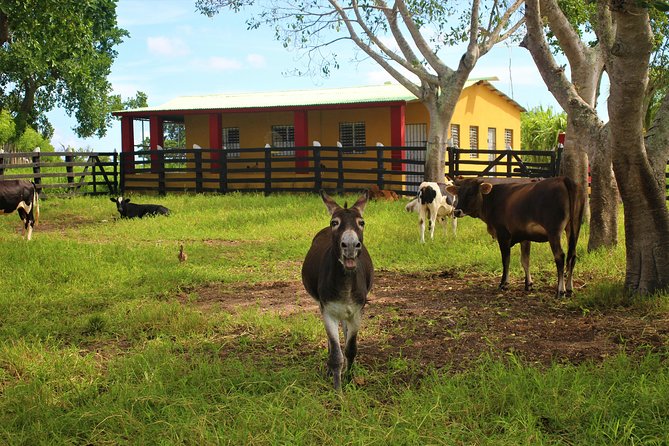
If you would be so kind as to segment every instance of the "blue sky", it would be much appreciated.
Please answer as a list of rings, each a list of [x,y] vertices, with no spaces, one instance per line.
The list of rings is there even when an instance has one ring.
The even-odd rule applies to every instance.
[[[210,19],[197,12],[193,0],[119,0],[117,10],[119,26],[129,31],[130,35],[117,49],[119,54],[113,65],[109,79],[115,92],[122,95],[124,99],[135,95],[138,90],[147,93],[149,106],[157,106],[176,96],[233,92],[250,92],[279,90],[329,88],[380,84],[393,79],[371,60],[348,62],[356,55],[352,43],[338,46],[340,68],[327,77],[299,77],[285,74],[296,68],[304,68],[306,63],[302,54],[284,49],[268,29],[246,30],[244,13],[237,14],[226,12]],[[480,60],[471,77],[496,76],[500,79],[494,85],[527,109],[538,106],[559,108],[544,84],[527,51],[517,46],[501,43]],[[119,122],[115,121],[105,138],[78,139],[72,130],[75,121],[60,110],[54,110],[48,115],[56,130],[52,142],[57,151],[69,146],[99,151],[120,150],[121,138]],[[455,67],[462,53],[458,48],[438,53],[449,66]]]

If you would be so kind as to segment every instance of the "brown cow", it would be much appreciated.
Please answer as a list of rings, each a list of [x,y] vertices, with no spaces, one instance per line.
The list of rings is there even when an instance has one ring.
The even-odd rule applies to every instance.
[[[455,213],[457,218],[467,215],[483,220],[487,225],[488,232],[498,241],[502,258],[503,272],[499,288],[507,290],[510,248],[517,243],[521,243],[521,262],[526,273],[525,282],[525,289],[530,291],[532,284],[529,272],[530,242],[549,242],[554,256],[558,274],[557,297],[565,295],[565,256],[561,246],[561,235],[564,230],[568,238],[566,294],[571,295],[573,288],[573,271],[576,260],[575,252],[582,220],[585,198],[581,188],[568,177],[557,177],[540,181],[527,183],[515,182],[492,184],[480,178],[465,179],[448,188],[449,192],[458,196]]]

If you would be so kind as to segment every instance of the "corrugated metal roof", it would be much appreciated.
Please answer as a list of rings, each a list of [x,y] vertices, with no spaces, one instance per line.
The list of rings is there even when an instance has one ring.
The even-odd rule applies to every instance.
[[[246,93],[229,93],[193,96],[183,96],[177,97],[160,106],[139,108],[114,112],[119,114],[137,112],[162,112],[192,110],[215,110],[261,108],[296,107],[364,103],[396,102],[401,101],[407,102],[416,101],[417,97],[400,84],[387,83],[382,85],[357,87],[302,90],[262,92]],[[498,78],[482,78],[467,80],[464,89],[479,82],[484,82],[496,90],[488,81]],[[517,103],[507,97],[510,102],[522,109]],[[507,96],[499,92],[503,96]]]

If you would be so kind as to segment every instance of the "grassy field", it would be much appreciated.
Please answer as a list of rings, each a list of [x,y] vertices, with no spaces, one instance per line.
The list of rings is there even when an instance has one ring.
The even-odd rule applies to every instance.
[[[312,314],[283,316],[262,310],[262,303],[234,314],[188,305],[205,285],[299,280],[301,262],[316,231],[329,223],[325,208],[317,196],[226,195],[222,196],[132,197],[134,202],[159,202],[172,210],[172,217],[119,221],[115,207],[106,197],[42,200],[39,225],[30,244],[20,239],[16,214],[0,218],[0,404],[0,445],[72,444],[511,444],[669,444],[669,371],[665,356],[653,352],[641,357],[622,354],[599,363],[531,365],[510,354],[504,359],[484,357],[466,371],[420,370],[419,379],[409,379],[417,365],[395,354],[374,368],[356,368],[365,385],[353,382],[337,395],[322,372],[326,356],[322,323]],[[411,272],[452,270],[498,276],[501,268],[498,249],[479,220],[460,220],[457,241],[438,232],[435,242],[418,245],[417,216],[404,211],[403,204],[374,202],[367,205],[365,242],[378,270]],[[628,302],[623,295],[624,249],[586,253],[587,227],[583,228],[576,277],[587,277],[588,284],[570,304],[585,311],[603,311]],[[547,243],[531,248],[534,280],[554,282],[554,265]],[[648,313],[667,312],[668,295],[632,302]],[[512,275],[521,275],[517,246],[512,255]],[[177,261],[178,243],[183,243],[189,258],[183,265]]]

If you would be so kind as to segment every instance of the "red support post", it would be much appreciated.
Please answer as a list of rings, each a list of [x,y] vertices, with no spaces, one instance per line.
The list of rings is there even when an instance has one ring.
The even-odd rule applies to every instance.
[[[405,147],[405,117],[406,107],[404,103],[400,105],[391,106],[391,147]],[[400,160],[404,159],[405,154],[403,150],[392,150],[390,158]],[[392,163],[392,170],[398,170],[405,171],[404,164],[398,161]]]
[[[150,140],[151,160],[151,171],[158,171],[160,166],[159,165],[159,160],[157,152],[159,144],[162,148],[164,146],[164,142],[163,119],[159,116],[153,115],[149,117],[150,127]]]
[[[223,145],[222,124],[221,115],[216,113],[209,113],[209,148],[217,151],[211,153],[211,158],[212,160],[211,169],[217,169],[221,166],[219,162]]]
[[[121,156],[125,167],[125,173],[130,173],[134,172],[134,135],[133,118],[124,115],[121,119],[121,137],[122,141],[121,146],[122,152]]]
[[[294,112],[294,128],[295,146],[303,148],[309,146],[308,135],[308,111],[304,110],[298,110]],[[309,164],[307,159],[308,155],[308,151],[306,149],[296,150],[296,160],[295,162],[296,168],[308,168]],[[298,169],[298,173],[307,174],[308,170],[300,171]]]

